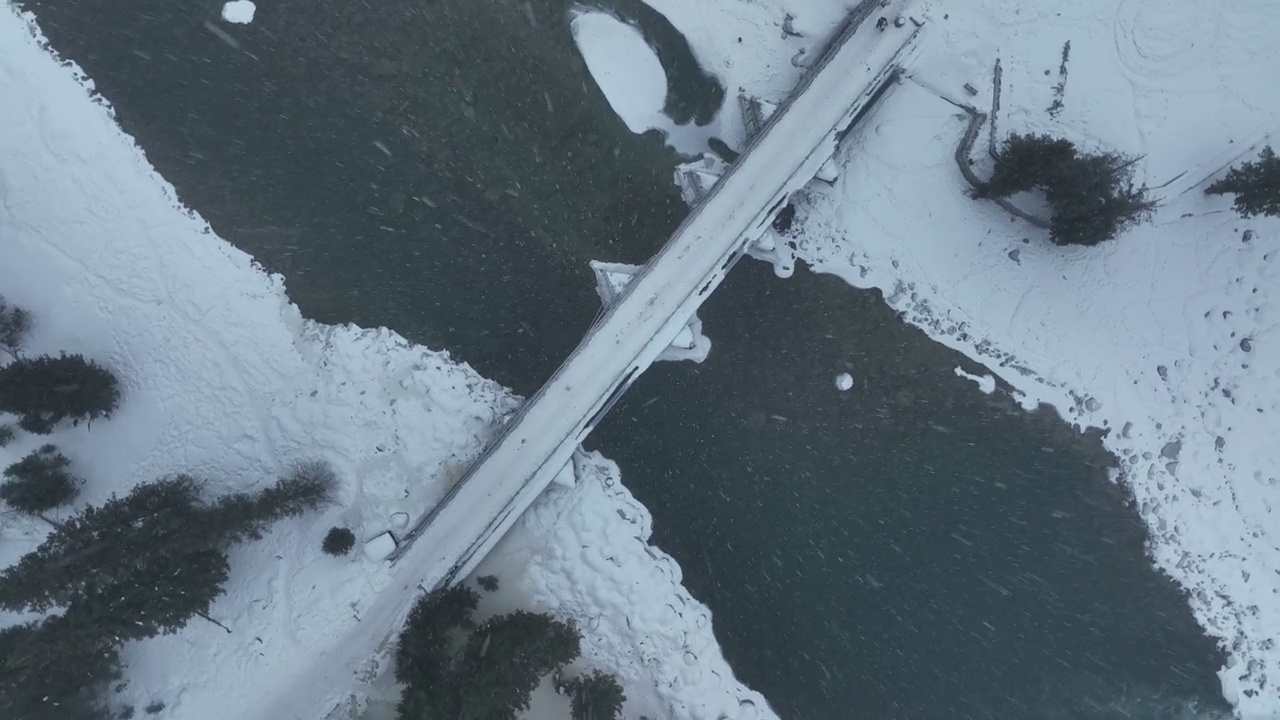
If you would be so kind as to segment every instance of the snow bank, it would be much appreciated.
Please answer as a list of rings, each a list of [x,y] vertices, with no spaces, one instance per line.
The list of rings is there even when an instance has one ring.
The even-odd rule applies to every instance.
[[[130,138],[119,131],[106,104],[90,100],[92,85],[72,64],[59,64],[36,40],[26,18],[0,8],[0,163],[0,292],[33,312],[36,324],[27,352],[82,352],[116,371],[125,390],[121,410],[110,420],[58,431],[52,437],[88,481],[78,502],[96,503],[137,483],[182,470],[207,480],[209,494],[262,487],[299,459],[327,458],[343,481],[337,503],[315,514],[280,523],[265,538],[234,550],[231,580],[210,613],[232,631],[198,620],[180,633],[126,646],[128,687],[112,700],[121,705],[166,702],[166,717],[183,720],[323,716],[339,699],[372,695],[371,682],[387,670],[387,657],[361,652],[395,630],[393,610],[410,604],[418,589],[384,562],[324,556],[319,545],[329,526],[350,526],[362,544],[431,507],[490,437],[495,424],[518,404],[509,392],[446,355],[413,345],[389,330],[324,326],[304,319],[286,297],[282,278],[266,274],[246,255],[215,236],[204,221],[182,207]],[[615,624],[591,656],[601,667],[616,669],[643,711],[656,716],[704,717],[691,708],[732,705],[751,695],[731,680],[716,650],[706,611],[683,595],[674,562],[646,546],[647,528],[622,533],[617,523],[643,514],[620,486],[604,494],[590,484],[536,506],[534,518],[558,512],[562,525],[526,524],[505,541],[507,550],[560,557],[531,569],[530,588],[575,585],[578,593],[543,603],[588,625],[615,610],[618,578],[578,555],[586,545],[602,557],[628,558],[627,570],[653,580],[628,596],[632,629]],[[38,543],[44,527],[8,519],[0,532],[0,561],[7,565]],[[0,451],[0,467],[24,455],[38,440],[26,436]],[[669,669],[686,661],[685,646],[696,652],[697,663],[678,672]],[[663,614],[667,605],[690,606],[684,619]]]
[[[966,353],[1024,394],[1025,405],[1048,402],[1076,424],[1111,429],[1105,443],[1122,461],[1120,480],[1130,487],[1150,532],[1150,551],[1156,564],[1187,589],[1197,618],[1230,654],[1220,675],[1225,695],[1247,719],[1280,717],[1280,578],[1280,448],[1273,440],[1280,406],[1280,269],[1280,222],[1238,220],[1225,199],[1204,197],[1202,187],[1222,166],[1255,153],[1280,116],[1280,86],[1275,85],[1280,18],[1271,2],[1231,0],[1208,11],[1190,0],[1044,0],[949,0],[921,4],[930,24],[928,42],[914,73],[852,137],[840,156],[845,169],[832,189],[815,183],[801,203],[801,258],[860,287],[880,287],[891,305],[935,338]],[[1164,202],[1154,222],[1095,249],[1053,247],[1042,232],[1009,218],[994,205],[970,201],[952,157],[966,118],[938,95],[987,107],[996,51],[1005,63],[1000,132],[1053,132],[1089,148],[1112,148],[1145,156],[1140,172]],[[725,0],[714,5],[647,0],[686,35],[699,58],[725,85],[771,101],[785,96],[833,28],[847,3]],[[1066,41],[1072,43],[1065,78],[1059,72]],[[1050,115],[1061,79],[1063,108]],[[741,125],[724,139],[742,145]]]
[[[655,128],[662,132],[670,146],[679,152],[694,155],[708,150],[707,140],[714,135],[714,124],[702,127],[692,124],[678,125],[662,112],[667,94],[667,76],[653,49],[649,47],[639,30],[606,11],[575,9],[570,20],[571,32],[591,74],[613,109],[633,133],[640,134]]]
[[[572,489],[552,488],[476,570],[478,576],[489,574],[516,579],[516,586],[504,585],[503,592],[513,595],[512,607],[533,607],[564,617],[574,618],[583,634],[583,656],[578,665],[616,673],[628,693],[623,717],[690,718],[701,720],[776,718],[762,696],[736,682],[713,637],[710,610],[683,589],[681,568],[670,556],[649,544],[653,521],[648,511],[623,486],[617,465],[595,453],[574,458],[578,481]]]

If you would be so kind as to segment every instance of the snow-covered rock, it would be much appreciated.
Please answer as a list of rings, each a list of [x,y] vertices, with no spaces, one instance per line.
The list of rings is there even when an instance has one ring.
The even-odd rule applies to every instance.
[[[230,23],[239,24],[248,24],[253,21],[256,11],[256,5],[250,0],[230,0],[224,4],[221,13],[223,20]]]
[[[397,542],[390,532],[385,532],[371,539],[365,543],[363,550],[365,558],[373,562],[380,562],[388,558],[397,549]]]

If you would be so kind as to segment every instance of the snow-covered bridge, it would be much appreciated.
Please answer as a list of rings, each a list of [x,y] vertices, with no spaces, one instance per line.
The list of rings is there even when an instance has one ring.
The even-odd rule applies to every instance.
[[[393,557],[392,586],[385,588],[362,614],[363,631],[347,638],[344,658],[373,658],[390,645],[417,595],[413,588],[436,588],[468,574],[545,488],[570,464],[575,450],[629,385],[682,333],[698,308],[742,255],[770,232],[770,224],[792,195],[816,177],[830,178],[832,157],[840,141],[895,81],[916,48],[923,26],[909,15],[913,0],[863,0],[788,99],[762,121],[745,150],[705,194],[666,244],[607,306],[576,349],[540,391],[529,399],[439,504],[402,537]],[[329,698],[342,693],[349,668],[318,657],[314,668],[303,674],[305,685],[281,696],[276,717],[291,717],[290,697]]]
[[[404,537],[394,559],[420,568],[423,585],[432,588],[468,573],[537,497],[570,463],[575,450],[625,390],[672,341],[747,248],[761,239],[790,196],[825,169],[840,140],[894,81],[913,52],[924,26],[909,16],[910,0],[866,0],[853,13],[786,102],[770,115],[738,159],[702,199],[657,255],[650,260],[590,329],[581,343],[539,392],[529,399],[443,500]]]

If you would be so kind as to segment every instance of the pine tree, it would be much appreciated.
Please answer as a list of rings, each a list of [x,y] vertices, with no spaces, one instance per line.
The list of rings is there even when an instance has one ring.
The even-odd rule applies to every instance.
[[[16,354],[26,333],[30,330],[31,322],[29,314],[21,308],[9,305],[2,295],[0,297],[0,348],[6,351],[12,355]]]
[[[1157,204],[1148,198],[1146,187],[1136,187],[1133,182],[1136,158],[1113,152],[1090,154],[1080,153],[1071,142],[1044,135],[1015,135],[1005,140],[990,181],[973,190],[974,198],[1004,198],[1016,193],[1036,189],[1042,190],[1051,208],[1050,237],[1057,244],[1093,245],[1114,238],[1129,227],[1148,218]]]
[[[1263,148],[1258,160],[1243,163],[1240,167],[1230,169],[1226,176],[1212,183],[1205,191],[1210,194],[1235,193],[1234,208],[1242,216],[1247,218],[1259,215],[1280,216],[1280,159],[1269,145]]]
[[[289,517],[295,517],[313,509],[330,498],[337,487],[336,475],[327,462],[315,460],[298,463],[288,476],[281,479],[273,486],[262,491],[257,497],[257,509],[255,515],[265,524]]]
[[[20,358],[0,369],[0,410],[21,416],[20,425],[26,431],[41,434],[49,434],[58,422],[68,418],[75,422],[109,416],[117,407],[120,398],[116,379],[109,371],[79,355],[63,355],[58,357],[44,356],[31,359]]]
[[[110,584],[100,591],[86,594],[69,607],[66,614],[79,620],[96,631],[123,640],[134,640],[177,632],[196,616],[207,616],[213,601],[223,593],[223,585],[229,577],[229,560],[223,550],[208,549],[175,555],[158,555],[139,567],[138,572],[123,582]]]
[[[335,557],[347,555],[353,547],[355,542],[355,537],[353,533],[350,529],[342,527],[334,527],[329,530],[324,539],[322,545],[322,551],[327,554]]]
[[[44,612],[55,606],[67,607],[67,614],[100,625],[123,637],[146,637],[179,629],[192,617],[207,611],[227,576],[226,548],[260,531],[281,512],[262,498],[268,493],[232,494],[209,506],[201,500],[199,484],[190,476],[178,476],[135,487],[127,496],[111,498],[100,507],[88,507],[56,528],[37,549],[0,573],[0,608]],[[289,484],[287,478],[271,489],[288,499],[288,512],[298,512],[305,506],[297,493],[279,486]],[[244,519],[230,515],[226,509],[245,506],[255,513]],[[326,499],[312,494],[313,506]],[[310,484],[308,492],[317,493],[317,485]]]
[[[567,683],[571,699],[571,720],[619,720],[626,697],[621,686],[613,675],[596,672],[588,676],[573,680]]]
[[[972,191],[973,197],[980,199],[1002,198],[1046,185],[1060,169],[1068,166],[1076,160],[1077,151],[1073,143],[1064,139],[1056,139],[1046,135],[1022,135],[1014,134],[1005,140],[991,179],[980,187]]]
[[[298,464],[291,473],[255,495],[242,493],[226,495],[215,501],[206,516],[207,522],[220,528],[220,532],[235,541],[260,538],[262,529],[279,520],[300,515],[330,500],[337,487],[336,476],[329,465],[322,461],[308,461]]]
[[[458,710],[454,679],[457,660],[454,637],[457,633],[475,628],[471,616],[478,604],[478,595],[474,590],[460,585],[429,593],[415,604],[398,639],[395,657],[394,676],[405,687],[397,707],[398,717],[408,720],[437,717],[455,717]]]
[[[37,515],[69,502],[77,495],[80,481],[66,470],[71,461],[60,453],[54,445],[46,444],[5,470],[4,475],[7,479],[0,487],[0,498],[18,511],[31,515]]]
[[[104,720],[109,717],[105,701],[107,685],[120,677],[118,642],[82,625],[73,618],[53,616],[42,621],[0,629],[0,716],[8,720]]]
[[[8,424],[0,424],[0,449],[6,446],[15,438],[15,432],[13,426]]]
[[[542,678],[577,658],[580,651],[580,640],[574,628],[545,614],[517,611],[510,614],[496,617],[484,623],[468,639],[454,680],[461,717],[473,720],[512,720],[529,707],[529,700]]]
[[[477,628],[471,618],[479,599],[476,591],[460,585],[426,595],[414,606],[399,637],[395,659],[395,679],[405,686],[397,710],[400,719],[445,718],[452,720],[513,720],[521,710],[527,709],[530,696],[542,678],[578,657],[580,640],[574,628],[547,615],[519,611],[491,619]],[[458,635],[469,631],[460,646]]]
[[[103,589],[126,587],[131,579],[148,575],[142,571],[154,559],[207,549],[221,539],[203,529],[198,483],[190,476],[178,476],[136,487],[125,497],[112,497],[100,507],[88,506],[55,529],[40,546],[0,573],[0,606],[14,611],[29,610],[43,613],[55,606],[66,607],[91,597]]]

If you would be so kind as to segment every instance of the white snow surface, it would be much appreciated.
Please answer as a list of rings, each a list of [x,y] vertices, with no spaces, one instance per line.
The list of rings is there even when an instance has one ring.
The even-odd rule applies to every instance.
[[[1274,441],[1280,410],[1280,221],[1239,219],[1227,199],[1203,195],[1202,188],[1228,164],[1255,156],[1262,143],[1279,141],[1280,14],[1271,0],[1227,0],[1210,8],[1189,0],[928,0],[916,14],[929,23],[926,45],[911,75],[849,139],[839,156],[844,171],[833,188],[812,183],[800,204],[801,259],[858,287],[883,289],[888,303],[936,339],[963,352],[1017,389],[1027,407],[1049,402],[1074,424],[1110,429],[1105,441],[1123,465],[1117,479],[1131,490],[1149,531],[1153,563],[1186,588],[1197,618],[1229,653],[1220,677],[1225,695],[1247,720],[1280,718],[1280,445]],[[1047,132],[1073,140],[1086,149],[1110,148],[1143,156],[1138,175],[1163,203],[1153,221],[1097,248],[1054,247],[1043,232],[1011,218],[993,204],[971,201],[952,157],[967,118],[939,96],[990,107],[992,65],[999,56],[1005,70],[998,132]],[[776,101],[785,97],[847,9],[844,0],[723,0],[713,4],[671,0],[646,0],[686,35],[703,65],[728,89]],[[1066,40],[1072,45],[1061,114],[1048,115]],[[741,122],[723,111],[718,123],[730,145],[743,146]],[[781,31],[789,13],[798,38]]]
[[[577,9],[573,11],[570,26],[573,37],[590,72],[615,112],[633,133],[640,134],[655,128],[666,137],[666,143],[679,152],[695,156],[707,149],[707,140],[715,134],[715,124],[699,127],[693,123],[678,125],[663,112],[667,90],[667,76],[655,52],[648,45],[639,30],[608,11]]]
[[[58,431],[51,437],[87,481],[77,503],[99,503],[111,494],[166,474],[185,471],[205,480],[208,494],[264,487],[299,459],[329,460],[343,482],[336,503],[313,514],[275,525],[262,540],[243,544],[232,553],[232,578],[210,613],[233,632],[199,620],[177,634],[125,646],[127,688],[112,702],[139,706],[163,700],[166,717],[177,720],[280,719],[266,709],[279,706],[312,720],[347,698],[376,700],[390,659],[351,656],[345,649],[349,638],[395,631],[361,615],[380,593],[416,594],[415,582],[386,563],[324,556],[319,544],[329,526],[349,525],[362,543],[388,530],[395,513],[419,514],[434,504],[519,401],[511,393],[445,354],[414,345],[389,330],[323,325],[304,319],[288,299],[281,276],[269,275],[182,206],[74,64],[60,62],[48,51],[29,17],[0,8],[0,94],[8,111],[0,114],[0,293],[33,313],[36,325],[26,352],[80,352],[110,367],[122,380],[123,405],[111,419]],[[524,594],[527,604],[576,621],[586,634],[584,663],[619,674],[633,716],[701,718],[768,716],[764,700],[735,682],[714,641],[708,611],[684,591],[676,562],[648,544],[650,517],[619,483],[617,469],[597,456],[575,488],[550,491],[503,541],[503,553],[531,562],[508,564],[503,580]],[[7,513],[0,528],[0,563],[8,565],[40,542],[47,528]],[[326,696],[290,693],[318,663],[345,670]],[[47,439],[24,436],[0,451],[2,467]],[[32,617],[5,615],[0,623],[27,621]]]
[[[231,0],[223,5],[221,15],[224,20],[231,23],[240,24],[247,24],[252,23],[256,12],[256,5],[250,0]]]

